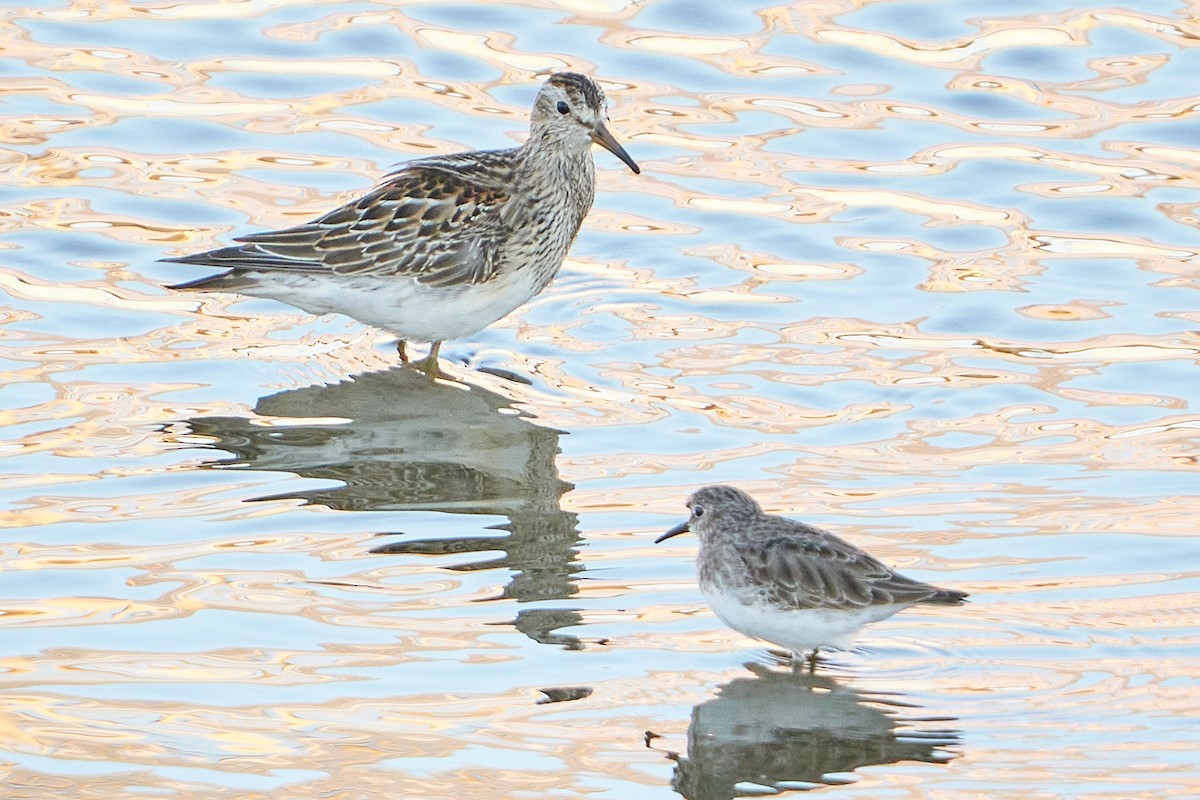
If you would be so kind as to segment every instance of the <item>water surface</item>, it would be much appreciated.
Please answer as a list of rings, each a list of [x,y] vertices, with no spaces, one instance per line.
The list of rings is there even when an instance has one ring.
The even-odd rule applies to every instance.
[[[43,3],[0,11],[0,421],[0,521],[10,532],[0,550],[0,733],[6,797],[334,798],[729,797],[814,791],[837,797],[1194,797],[1200,790],[1195,728],[1200,711],[1200,600],[1197,485],[1198,223],[1197,19],[1191,7],[1150,1],[1131,8],[1050,3],[578,3],[529,1],[463,4]],[[557,282],[517,314],[442,351],[456,385],[427,385],[398,364],[388,336],[341,317],[314,318],[272,301],[178,294],[162,286],[200,273],[157,261],[321,214],[408,157],[520,142],[538,81],[555,68],[594,74],[610,96],[611,127],[645,170],[637,177],[600,149],[597,202]],[[713,482],[737,483],[773,510],[829,527],[917,577],[972,592],[968,607],[909,611],[876,626],[812,677],[791,675],[763,646],[724,628],[706,608],[693,580],[694,539],[651,540],[681,519],[688,491]]]

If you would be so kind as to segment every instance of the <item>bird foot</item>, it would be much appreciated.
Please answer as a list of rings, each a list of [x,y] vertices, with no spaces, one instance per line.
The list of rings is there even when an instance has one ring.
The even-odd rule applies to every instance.
[[[819,662],[818,649],[815,649],[806,655],[796,652],[792,652],[791,664],[793,673],[800,673],[806,665],[808,674],[814,673]]]
[[[438,369],[437,359],[431,359],[427,357],[416,361],[408,362],[408,365],[424,373],[430,383],[436,382],[440,378],[447,377]]]
[[[440,346],[441,342],[434,342],[431,347],[429,353],[424,358],[414,361],[405,361],[411,366],[425,373],[428,379],[431,383],[440,378],[448,378],[439,370],[438,363]]]

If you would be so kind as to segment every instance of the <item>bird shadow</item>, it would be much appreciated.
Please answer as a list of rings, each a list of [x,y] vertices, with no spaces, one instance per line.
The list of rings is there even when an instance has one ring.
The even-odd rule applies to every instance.
[[[825,674],[771,670],[754,662],[746,665],[755,676],[736,678],[720,687],[716,697],[693,707],[687,735],[687,756],[667,752],[676,763],[671,787],[688,800],[724,800],[745,795],[814,789],[853,782],[853,772],[866,767],[907,762],[946,764],[959,754],[949,749],[961,743],[961,732],[945,726],[954,719],[913,715],[919,708],[898,694],[866,692],[854,689]]]
[[[507,521],[489,528],[495,535],[421,539],[398,532],[379,533],[382,542],[368,551],[375,555],[443,554],[463,557],[445,568],[461,571],[504,569],[512,576],[496,598],[522,602],[563,600],[577,593],[579,531],[577,515],[562,509],[561,497],[574,486],[559,478],[556,462],[561,431],[537,425],[513,407],[510,399],[473,384],[432,382],[420,371],[404,366],[356,375],[336,384],[308,386],[263,397],[256,404],[253,416],[207,416],[187,419],[188,440],[224,454],[201,467],[216,470],[246,469],[287,473],[325,481],[325,485],[254,498],[249,502],[292,499],[345,511],[433,511],[453,514],[501,516]],[[579,638],[554,632],[582,621],[575,608],[541,607],[520,612],[509,623],[536,641],[576,649],[585,646]]]

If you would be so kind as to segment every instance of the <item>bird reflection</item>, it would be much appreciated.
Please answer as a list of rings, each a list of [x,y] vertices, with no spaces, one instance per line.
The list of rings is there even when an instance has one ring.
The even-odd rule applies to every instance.
[[[430,510],[461,514],[487,514],[508,517],[495,536],[392,541],[370,551],[379,554],[504,553],[503,557],[465,561],[449,568],[460,570],[507,569],[515,573],[500,597],[521,602],[563,599],[576,593],[578,529],[576,515],[561,509],[561,496],[573,487],[559,478],[555,461],[562,432],[535,425],[512,409],[508,399],[476,386],[432,384],[414,369],[399,369],[363,374],[336,385],[307,387],[263,397],[254,411],[271,422],[238,417],[202,417],[186,421],[194,434],[210,439],[210,446],[234,457],[207,465],[213,469],[246,468],[338,481],[341,485],[256,498],[260,500],[295,498],[341,510]],[[574,648],[583,646],[576,637],[553,633],[555,629],[580,622],[575,608],[539,608],[521,612],[512,624],[537,641]]]
[[[893,696],[862,693],[843,686],[825,675],[772,672],[760,667],[755,678],[738,678],[723,686],[716,698],[696,706],[688,729],[688,757],[678,757],[672,787],[689,800],[723,800],[748,794],[747,784],[756,785],[755,793],[812,788],[846,782],[844,775],[862,767],[909,761],[945,763],[955,756],[941,748],[959,743],[957,730],[919,730],[907,726],[916,719],[898,719],[898,709],[912,708]]]

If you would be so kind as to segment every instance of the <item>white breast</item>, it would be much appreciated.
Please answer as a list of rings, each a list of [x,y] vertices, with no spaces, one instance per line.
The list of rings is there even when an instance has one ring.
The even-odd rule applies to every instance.
[[[514,310],[542,288],[531,270],[511,273],[482,285],[449,287],[427,287],[411,279],[400,276],[385,279],[364,277],[300,274],[271,274],[272,283],[259,292],[250,287],[238,291],[277,299],[313,314],[340,313],[372,326],[392,332],[402,339],[427,342],[455,339],[472,335]]]
[[[900,604],[873,606],[847,611],[824,609],[789,610],[758,603],[746,603],[734,594],[710,588],[704,594],[709,605],[721,620],[730,627],[747,636],[773,643],[797,653],[804,654],[821,647],[848,648],[855,636],[863,626],[886,618],[907,606]]]

